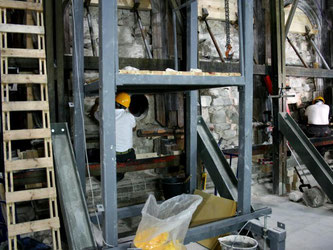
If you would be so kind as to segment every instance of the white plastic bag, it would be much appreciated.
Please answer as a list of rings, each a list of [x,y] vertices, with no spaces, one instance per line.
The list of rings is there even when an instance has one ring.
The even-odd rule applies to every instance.
[[[142,249],[167,250],[186,249],[183,243],[185,237],[193,214],[198,206],[202,201],[202,197],[195,195],[183,194],[172,198],[160,204],[157,204],[155,197],[150,195],[142,211],[142,219],[139,225],[134,242],[135,246]]]

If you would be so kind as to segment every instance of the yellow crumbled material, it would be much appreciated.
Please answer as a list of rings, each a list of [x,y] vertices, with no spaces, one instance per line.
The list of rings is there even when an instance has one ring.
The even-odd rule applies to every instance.
[[[171,240],[169,240],[169,233],[167,232],[162,233],[155,237],[151,239],[150,240],[150,236],[154,231],[153,229],[149,229],[138,233],[137,234],[134,240],[134,245],[138,248],[140,248],[144,250],[179,250],[183,249],[182,245],[180,244],[179,243],[177,239],[176,244]]]

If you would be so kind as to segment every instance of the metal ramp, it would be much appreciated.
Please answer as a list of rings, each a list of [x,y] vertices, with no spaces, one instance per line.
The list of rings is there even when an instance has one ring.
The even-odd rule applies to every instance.
[[[77,169],[73,151],[70,140],[67,125],[66,123],[57,123],[51,125],[54,158],[57,177],[57,183],[62,214],[63,216],[69,248],[74,250],[89,249],[95,249],[95,243],[90,224],[90,220],[83,192],[81,186],[79,175]]]
[[[333,200],[333,172],[327,163],[295,121],[288,113],[281,112],[279,115],[279,128],[282,133],[296,152],[315,179],[332,202]]]
[[[198,153],[200,157],[203,162],[219,193],[222,197],[231,199],[237,201],[238,199],[237,182],[238,182],[229,164],[224,155],[218,146],[210,131],[205,122],[201,116],[199,116],[197,122],[198,146]]]

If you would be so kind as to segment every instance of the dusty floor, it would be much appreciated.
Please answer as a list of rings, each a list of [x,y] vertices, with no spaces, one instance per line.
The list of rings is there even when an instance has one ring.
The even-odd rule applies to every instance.
[[[253,186],[253,205],[257,208],[267,206],[272,208],[272,214],[268,221],[268,225],[271,227],[276,227],[278,221],[285,224],[287,233],[286,248],[288,250],[310,250],[333,249],[333,204],[327,203],[323,206],[319,208],[306,207],[302,202],[298,203],[289,201],[288,197],[281,197],[268,194],[265,190],[264,186]]]
[[[268,207],[272,208],[273,212],[268,221],[269,227],[276,227],[278,221],[285,224],[287,233],[286,248],[288,250],[300,250],[314,249],[318,250],[323,249],[333,249],[333,204],[326,202],[324,206],[317,208],[306,207],[302,202],[296,203],[289,200],[287,196],[282,197],[270,194],[271,185],[267,183],[265,184],[254,184],[252,187],[252,203],[255,208]],[[133,221],[125,221],[119,224],[120,231],[130,231],[135,232],[136,225],[139,223],[140,219]],[[196,250],[206,249],[199,245],[194,243],[187,245],[187,249]],[[309,176],[309,180],[312,185],[316,185],[315,181]]]
[[[287,250],[324,250],[333,249],[333,204],[327,203],[323,206],[319,208],[306,207],[302,202],[297,203],[291,202],[287,196],[283,197],[269,194],[270,185],[257,185],[252,186],[252,192],[253,194],[252,201],[254,208],[271,207],[272,209],[272,214],[268,220],[268,226],[272,228],[277,227],[277,222],[281,222],[285,224],[287,232],[286,247]],[[202,250],[206,248],[194,243],[193,243],[186,246],[188,250]],[[263,219],[261,219],[262,223],[263,225]]]

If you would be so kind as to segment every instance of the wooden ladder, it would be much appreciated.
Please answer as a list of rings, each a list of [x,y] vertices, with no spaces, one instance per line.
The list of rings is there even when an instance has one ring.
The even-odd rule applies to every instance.
[[[42,0],[27,0],[26,2],[9,0],[0,0],[0,28],[1,70],[1,90],[2,106],[3,146],[5,166],[4,176],[5,180],[6,214],[8,229],[8,241],[9,249],[17,249],[17,236],[35,232],[50,230],[52,234],[53,244],[53,249],[61,249],[60,228],[60,224],[58,214],[56,184],[53,163],[49,108],[48,98],[45,43],[45,32]],[[48,200],[49,208],[49,218],[45,219],[18,223],[16,221],[16,206],[18,202],[37,201],[38,200]],[[21,171],[34,170],[45,171],[46,177],[46,187],[33,189],[15,190],[14,187],[15,174]],[[18,159],[12,156],[12,146],[15,142],[16,148],[20,141],[37,139],[43,141],[44,151],[38,158],[26,159]],[[10,74],[8,67],[10,58],[32,58],[39,62],[37,67],[34,71],[30,72]],[[32,90],[32,86],[39,88],[39,99],[32,95],[23,101],[11,101],[10,84],[16,84],[27,88],[27,93]],[[27,121],[30,114],[30,128],[18,129],[12,130],[11,115],[14,112],[26,113]],[[15,24],[7,23],[8,13],[7,9],[26,11],[26,16],[30,15],[30,22],[27,20],[26,24]],[[30,47],[27,40],[27,48],[12,48],[8,46],[8,37],[11,34],[22,34],[28,38],[30,37]],[[38,128],[31,127],[31,117],[32,112],[41,114],[42,127]],[[32,37],[36,38],[35,45],[37,49],[33,47]],[[32,16],[36,20],[34,23]]]

